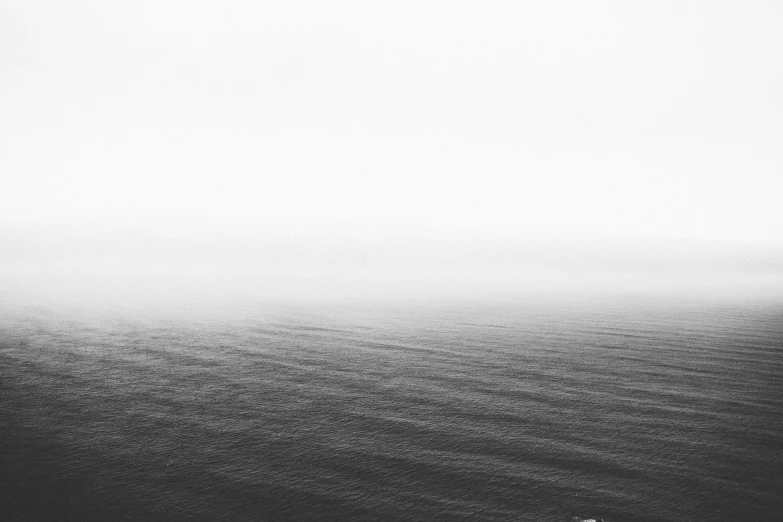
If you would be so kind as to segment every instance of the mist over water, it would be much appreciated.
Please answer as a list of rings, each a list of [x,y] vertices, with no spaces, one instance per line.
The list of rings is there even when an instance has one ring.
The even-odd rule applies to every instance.
[[[783,279],[778,248],[770,244],[603,241],[518,241],[483,238],[263,238],[234,235],[192,237],[118,231],[113,234],[6,234],[0,300],[0,517],[11,520],[202,519],[263,520],[410,520],[567,521],[602,517],[606,522],[738,520],[777,520],[783,513],[783,381]]]
[[[69,229],[59,233],[32,231],[7,233],[2,241],[0,320],[0,518],[12,520],[137,520],[220,519],[243,520],[410,520],[565,521],[603,518],[605,522],[737,520],[776,520],[783,515],[783,296],[783,256],[775,243],[577,240],[526,240],[484,237],[263,237],[237,234],[173,234]]]
[[[606,521],[696,521],[719,519],[775,520],[783,514],[781,446],[783,442],[783,290],[778,251],[774,246],[729,243],[541,241],[428,238],[262,238],[233,235],[188,237],[118,231],[113,235],[6,235],[0,308],[0,446],[3,470],[0,515],[9,520],[47,519],[422,520],[566,521],[601,517]]]

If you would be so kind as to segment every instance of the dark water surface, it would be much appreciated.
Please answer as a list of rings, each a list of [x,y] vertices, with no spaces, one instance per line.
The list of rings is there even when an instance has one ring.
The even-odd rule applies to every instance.
[[[783,520],[783,305],[704,305],[628,300],[547,304],[466,304],[425,307],[273,307],[234,314],[180,316],[56,311],[38,308],[4,310],[0,319],[0,520],[404,520],[569,521],[574,517],[602,517],[607,521]]]

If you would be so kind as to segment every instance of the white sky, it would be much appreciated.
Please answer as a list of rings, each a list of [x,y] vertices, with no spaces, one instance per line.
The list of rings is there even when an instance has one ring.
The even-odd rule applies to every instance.
[[[269,235],[337,233],[350,236],[417,235],[527,237],[681,238],[783,242],[783,3],[778,1],[567,1],[523,2],[398,0],[391,2],[113,0],[89,1],[1,0],[0,5],[0,220],[1,226],[93,226],[175,230],[191,234],[203,229]]]

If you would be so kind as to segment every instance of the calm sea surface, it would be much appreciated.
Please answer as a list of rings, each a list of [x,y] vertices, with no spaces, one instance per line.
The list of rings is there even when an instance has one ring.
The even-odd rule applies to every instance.
[[[460,304],[432,306],[263,307],[230,314],[131,314],[39,308],[5,309],[0,316],[0,520],[402,520],[557,521],[603,517],[607,521],[783,521],[783,305],[693,304],[628,299],[540,304]]]

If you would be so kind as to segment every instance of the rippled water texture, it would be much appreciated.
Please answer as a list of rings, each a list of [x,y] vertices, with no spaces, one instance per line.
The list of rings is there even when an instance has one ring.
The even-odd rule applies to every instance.
[[[271,307],[220,316],[146,316],[39,309],[5,310],[0,321],[0,518],[14,520],[57,519],[407,520],[570,521],[574,517],[627,521],[783,520],[783,306],[692,305],[639,301],[394,307]]]

